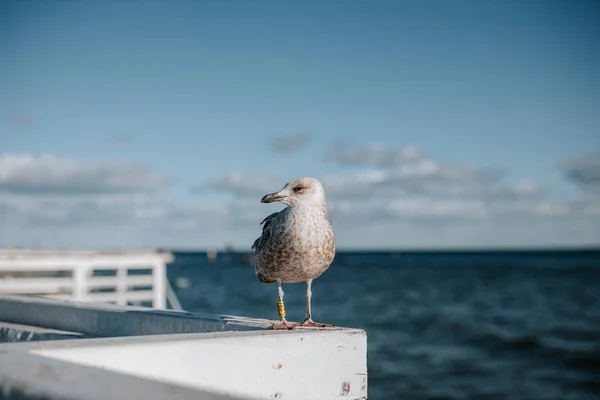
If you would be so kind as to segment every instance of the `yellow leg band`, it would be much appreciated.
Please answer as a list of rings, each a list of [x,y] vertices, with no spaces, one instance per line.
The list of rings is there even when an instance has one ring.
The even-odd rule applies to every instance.
[[[277,304],[278,311],[279,315],[279,317],[283,317],[282,318],[286,316],[284,302],[282,301],[278,301]]]

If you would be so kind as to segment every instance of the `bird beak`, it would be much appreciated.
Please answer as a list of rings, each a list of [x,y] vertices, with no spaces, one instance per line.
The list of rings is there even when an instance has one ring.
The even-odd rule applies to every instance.
[[[268,203],[277,202],[283,199],[284,197],[285,196],[281,196],[279,192],[275,192],[277,193],[273,193],[265,195],[261,200],[261,203]]]

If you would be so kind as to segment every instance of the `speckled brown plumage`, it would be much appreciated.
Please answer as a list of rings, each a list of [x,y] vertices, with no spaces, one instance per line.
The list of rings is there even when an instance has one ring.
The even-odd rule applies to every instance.
[[[253,242],[252,249],[254,250],[256,263],[255,269],[258,279],[265,284],[278,282],[280,302],[284,300],[281,283],[307,282],[307,321],[315,325],[310,316],[311,282],[323,274],[330,266],[335,256],[336,241],[334,232],[328,219],[325,192],[320,182],[313,178],[300,178],[287,183],[281,191],[264,196],[261,202],[281,202],[287,205],[285,209],[267,216],[262,222],[262,235]],[[281,319],[285,323],[285,318]]]
[[[252,247],[255,252],[256,260],[256,274],[262,283],[273,283],[279,280],[284,283],[292,283],[305,281],[318,278],[331,264],[335,255],[335,235],[327,217],[326,204],[323,197],[323,202],[312,202],[306,205],[302,201],[287,207],[281,211],[270,215],[262,221],[262,235],[256,239]]]

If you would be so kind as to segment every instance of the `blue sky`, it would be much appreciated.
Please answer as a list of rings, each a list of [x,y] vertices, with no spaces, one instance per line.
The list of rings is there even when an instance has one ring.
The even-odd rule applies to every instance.
[[[260,231],[259,221],[280,206],[258,204],[261,194],[279,189],[287,180],[300,176],[316,176],[325,184],[340,247],[428,248],[581,245],[600,244],[600,99],[599,2],[507,1],[240,2],[6,1],[0,5],[0,151],[0,245],[88,247],[174,246],[199,248],[229,244],[246,250]]]

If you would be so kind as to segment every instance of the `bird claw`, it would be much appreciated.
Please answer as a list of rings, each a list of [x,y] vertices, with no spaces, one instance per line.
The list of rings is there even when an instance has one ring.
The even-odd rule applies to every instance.
[[[291,323],[284,319],[284,320],[281,321],[277,323],[273,324],[273,330],[289,330],[294,328],[300,325],[301,324],[295,323]]]
[[[301,325],[301,326],[316,327],[332,327],[335,326],[331,324],[317,323],[315,322],[311,319],[306,319]]]

